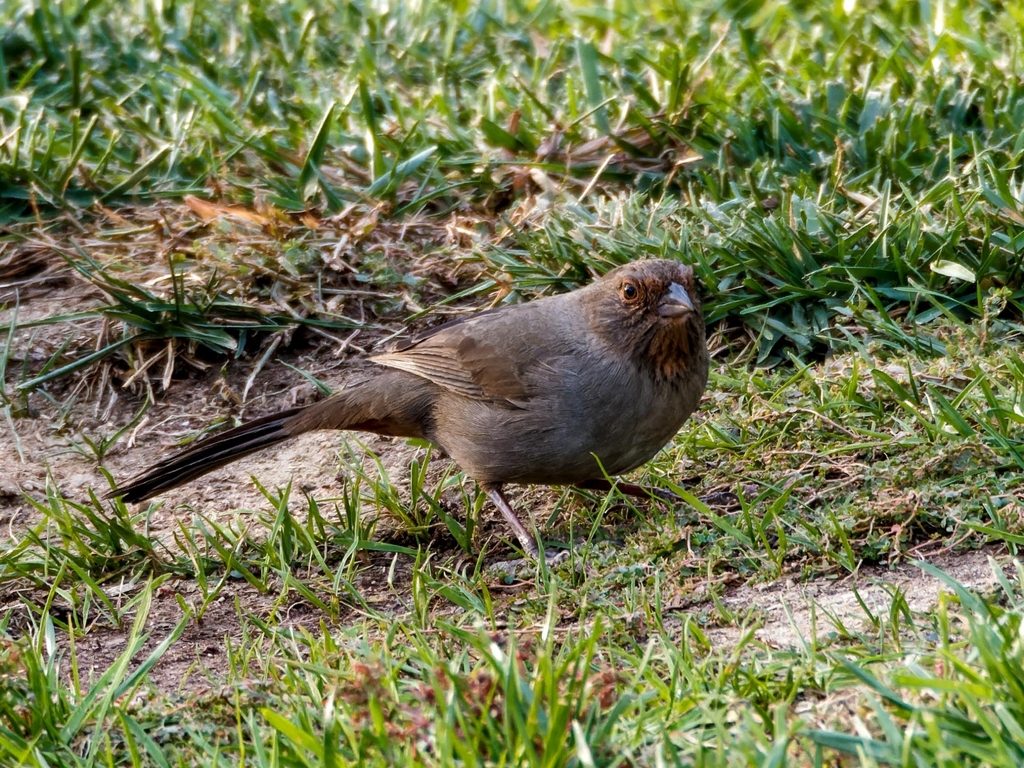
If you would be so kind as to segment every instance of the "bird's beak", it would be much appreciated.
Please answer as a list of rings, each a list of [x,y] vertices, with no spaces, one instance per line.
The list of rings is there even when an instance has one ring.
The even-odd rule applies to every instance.
[[[673,282],[668,289],[663,295],[658,305],[658,312],[661,317],[677,317],[695,311],[694,305],[686,289],[680,284]]]

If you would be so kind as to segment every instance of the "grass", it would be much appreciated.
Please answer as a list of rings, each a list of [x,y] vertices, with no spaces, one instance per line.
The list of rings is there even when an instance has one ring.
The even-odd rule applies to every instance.
[[[1024,726],[1020,652],[1024,364],[1021,358],[1024,80],[1019,9],[1001,2],[657,3],[642,15],[626,3],[223,3],[85,2],[0,5],[0,370],[15,493],[0,487],[10,535],[0,546],[0,763],[16,765],[885,765],[1020,765]],[[707,403],[674,443],[638,475],[687,499],[670,506],[568,491],[526,490],[520,496],[553,544],[579,543],[562,566],[516,566],[477,489],[443,459],[416,445],[378,455],[355,441],[343,447],[341,488],[332,496],[264,484],[252,510],[209,504],[172,510],[99,503],[100,466],[162,429],[168,405],[218,378],[225,402],[242,402],[279,359],[320,388],[341,378],[331,363],[427,317],[574,288],[617,264],[651,255],[692,261],[702,282],[714,364]],[[810,616],[769,590],[790,581],[823,591]],[[969,580],[936,570],[982,547],[997,558]],[[57,471],[43,479],[44,462],[93,472],[85,490]],[[828,600],[830,589],[851,597],[855,610]],[[927,584],[923,605],[904,590]]]

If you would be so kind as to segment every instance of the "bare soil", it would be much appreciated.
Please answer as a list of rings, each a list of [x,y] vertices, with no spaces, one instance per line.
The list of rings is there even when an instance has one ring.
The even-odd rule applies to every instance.
[[[817,579],[805,583],[783,578],[774,582],[740,586],[729,591],[722,600],[726,607],[740,616],[752,611],[763,624],[756,632],[757,638],[770,646],[780,648],[793,647],[843,630],[860,631],[874,619],[886,622],[896,597],[901,596],[912,613],[925,612],[934,606],[940,593],[948,590],[940,581],[913,564],[904,562],[891,567],[873,566],[862,569],[856,574],[836,579]],[[984,592],[997,586],[997,572],[1003,547],[987,547],[981,550],[958,552],[944,552],[929,558],[929,562],[969,589]],[[712,629],[708,634],[717,641],[736,642],[740,630],[730,627]]]

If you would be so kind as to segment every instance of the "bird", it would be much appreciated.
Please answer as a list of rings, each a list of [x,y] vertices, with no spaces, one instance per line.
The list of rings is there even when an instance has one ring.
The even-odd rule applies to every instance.
[[[709,363],[701,301],[692,266],[673,259],[645,259],[626,263],[574,291],[479,311],[406,338],[369,359],[376,364],[371,376],[344,386],[325,400],[262,417],[209,437],[158,462],[155,466],[105,495],[128,503],[141,501],[181,485],[244,456],[314,430],[350,430],[424,440],[443,450],[476,483],[501,513],[525,554],[538,558],[540,536],[529,533],[503,492],[507,484],[611,488],[607,478],[634,470],[654,457],[676,434],[699,405],[708,380]],[[620,491],[639,495],[647,493],[641,486],[620,482]]]

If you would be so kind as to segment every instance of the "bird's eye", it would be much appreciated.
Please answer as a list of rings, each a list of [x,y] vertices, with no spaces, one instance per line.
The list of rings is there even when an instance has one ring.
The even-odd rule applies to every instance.
[[[633,282],[628,282],[623,285],[621,290],[623,298],[630,301],[635,299],[638,295],[638,288]]]

